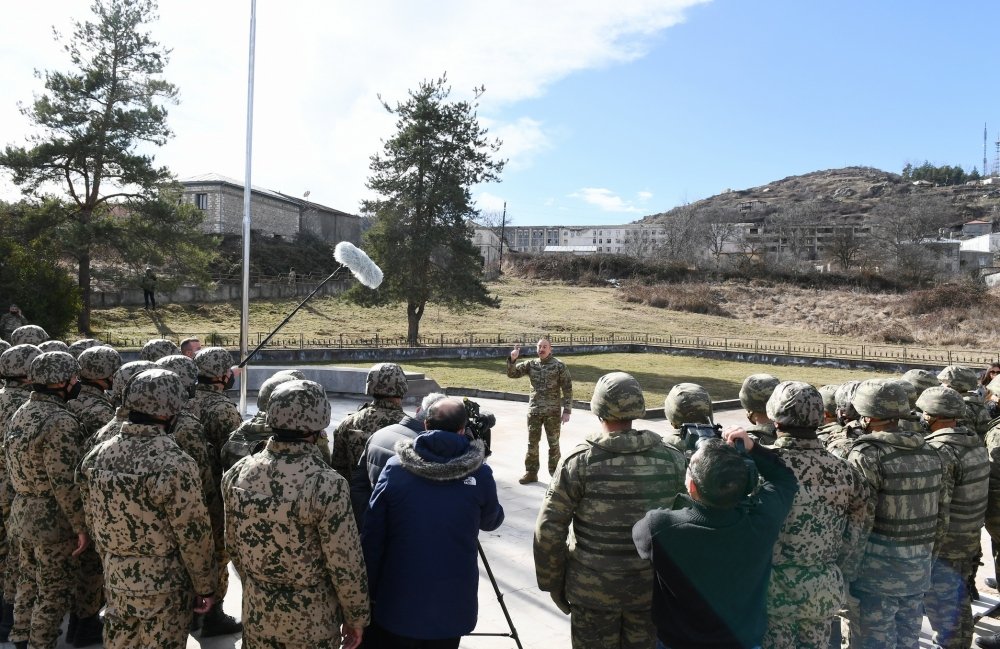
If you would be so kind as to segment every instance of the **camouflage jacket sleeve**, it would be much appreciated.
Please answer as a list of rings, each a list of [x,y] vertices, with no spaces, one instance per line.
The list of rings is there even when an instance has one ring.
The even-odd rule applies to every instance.
[[[512,361],[509,355],[507,355],[506,370],[508,378],[518,378],[530,374],[531,364],[530,359],[519,362]]]
[[[53,426],[45,443],[41,446],[42,458],[46,468],[46,473],[53,496],[77,535],[87,531],[80,493],[75,480],[75,473],[82,457],[82,444],[85,434],[77,419],[68,413],[58,418],[58,426]]]
[[[239,541],[236,531],[236,526],[232,523],[231,514],[224,517],[224,543],[234,567],[241,578],[245,580],[245,574],[241,560],[241,553],[237,550]],[[220,495],[232,493],[232,485],[236,483],[242,466],[251,456],[246,456],[238,461],[223,474],[221,482]],[[223,497],[223,503],[227,508],[232,505]]]
[[[565,364],[561,364],[560,381],[560,385],[562,396],[562,406],[565,412],[570,412],[572,409],[573,391],[571,374],[569,368]]]
[[[204,504],[202,488],[197,467],[192,459],[185,454],[178,454],[177,459],[171,458],[172,464],[159,473],[150,485],[151,496],[161,507],[178,545],[179,554],[191,580],[195,593],[206,595],[213,592],[216,586],[219,567],[215,560],[211,525],[207,509]]]
[[[1000,426],[996,426],[986,435],[986,443],[989,455],[990,469],[986,518],[986,530],[994,538],[1000,538]]]
[[[350,466],[349,439],[354,419],[352,414],[344,418],[338,426],[333,436],[333,445],[330,458],[330,466],[342,476],[346,477],[351,475],[352,467]]]
[[[351,509],[348,484],[340,475],[334,478],[327,473],[317,476],[321,482],[313,492],[315,495],[311,504],[315,514],[315,518],[330,579],[343,611],[345,622],[349,627],[362,628],[368,625],[370,617],[367,575],[357,528]]]
[[[945,445],[937,449],[943,471],[941,489],[939,494],[937,524],[935,537],[934,552],[936,556],[947,536],[950,526],[950,509],[956,476],[958,459],[952,453],[948,447]]]
[[[536,521],[533,546],[537,582],[539,589],[545,592],[563,593],[565,586],[565,575],[569,553],[567,541],[570,526],[576,509],[583,496],[583,478],[581,474],[584,463],[576,461],[579,454],[573,453],[561,462],[547,490]]]
[[[861,476],[853,466],[848,466],[852,488],[852,493],[848,504],[847,519],[843,535],[843,543],[837,561],[848,583],[854,580],[864,553],[865,545],[873,524],[874,512],[874,505],[869,488]]]

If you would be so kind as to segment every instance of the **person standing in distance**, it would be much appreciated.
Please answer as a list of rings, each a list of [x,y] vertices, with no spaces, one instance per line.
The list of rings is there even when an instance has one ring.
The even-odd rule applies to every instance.
[[[572,381],[570,373],[565,364],[553,356],[551,342],[546,338],[540,338],[536,347],[538,358],[516,362],[520,355],[520,344],[516,345],[508,357],[506,368],[508,378],[518,378],[528,375],[531,386],[528,410],[528,449],[525,458],[526,473],[518,480],[522,484],[536,483],[539,467],[539,447],[542,429],[544,427],[548,444],[548,468],[550,475],[554,475],[560,458],[559,440],[561,431],[561,425],[568,422],[572,411]]]

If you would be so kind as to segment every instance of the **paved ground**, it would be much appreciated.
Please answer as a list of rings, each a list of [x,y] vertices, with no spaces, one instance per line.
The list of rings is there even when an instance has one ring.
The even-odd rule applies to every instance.
[[[493,454],[489,460],[500,491],[499,496],[506,513],[506,520],[498,531],[481,534],[480,539],[523,646],[528,649],[556,649],[569,647],[569,618],[559,612],[546,594],[539,591],[535,583],[531,543],[535,520],[545,489],[542,483],[524,486],[516,482],[523,473],[523,456],[527,441],[525,403],[481,399],[483,408],[494,413],[498,421],[493,433]],[[478,633],[509,633],[509,628],[486,573],[481,568]],[[585,436],[598,428],[596,419],[587,411],[575,410],[570,422],[563,429],[562,449],[567,450],[582,442]],[[487,649],[516,646],[510,637],[470,637],[463,638],[461,647],[471,649]],[[236,636],[201,640],[189,637],[188,649],[234,649],[242,645]],[[231,614],[240,616],[240,581],[231,569],[230,591],[224,608]],[[332,399],[334,421],[355,409],[360,400]],[[987,590],[981,579],[988,574],[985,568],[980,571],[979,585],[985,606],[997,602],[997,591]],[[743,423],[742,411],[719,412],[716,420],[725,425]],[[1000,631],[998,620],[987,619],[977,626],[977,634],[988,634]],[[663,421],[642,422],[641,427],[660,432],[668,427]],[[929,631],[926,625],[920,646],[930,648]],[[988,557],[988,541],[984,539],[984,548]]]

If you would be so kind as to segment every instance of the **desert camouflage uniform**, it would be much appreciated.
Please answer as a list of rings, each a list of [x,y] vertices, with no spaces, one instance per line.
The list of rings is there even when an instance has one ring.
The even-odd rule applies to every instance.
[[[531,387],[528,409],[528,448],[525,458],[525,471],[536,474],[540,466],[539,447],[543,427],[544,427],[548,446],[548,468],[550,475],[555,475],[557,465],[560,458],[559,442],[561,430],[561,416],[563,412],[569,413],[572,409],[572,381],[570,371],[563,362],[551,355],[544,359],[532,359],[515,362],[507,356],[506,375],[511,378],[518,378],[528,375]]]
[[[659,436],[649,431],[630,430],[619,433],[600,433],[589,436],[586,444],[580,445],[561,462],[548,489],[536,523],[534,550],[536,573],[539,589],[551,592],[563,591],[572,608],[572,629],[573,647],[651,647],[656,641],[651,617],[652,591],[636,585],[652,583],[652,565],[635,554],[630,529],[646,512],[671,502],[676,495],[684,492],[685,460],[683,454],[665,444]],[[571,522],[574,538],[567,544]]]
[[[62,619],[71,606],[79,563],[71,554],[77,543],[77,535],[87,532],[78,488],[74,482],[74,471],[80,460],[85,431],[79,421],[66,410],[62,397],[32,391],[29,399],[11,419],[5,438],[5,451],[11,483],[16,493],[11,509],[10,528],[19,540],[22,575],[15,602],[15,627],[10,636],[12,641],[25,640],[23,621],[30,619],[31,646],[40,649],[55,649]]]
[[[95,433],[86,439],[84,443],[84,453],[113,437],[120,432],[122,425],[128,421],[128,410],[123,407],[118,407],[112,419],[109,421]]]
[[[96,433],[115,417],[115,409],[110,400],[103,389],[87,383],[83,383],[79,396],[67,402],[67,409],[75,415],[84,426],[88,438]]]
[[[183,410],[177,415],[176,422],[170,430],[170,435],[182,451],[192,458],[197,466],[203,497],[211,523],[217,556],[224,556],[224,510],[218,483],[217,484],[210,447],[205,437],[203,426],[190,412]]]
[[[223,445],[231,433],[243,422],[238,409],[226,396],[219,385],[198,383],[195,389],[195,397],[190,404],[191,409],[203,426],[205,440],[208,444],[216,485],[221,482],[221,461],[220,452]],[[215,537],[215,545],[218,550],[216,559],[220,567],[219,574],[219,582],[215,592],[217,599],[221,602],[228,589],[228,571],[226,567],[230,559],[225,551],[223,534]],[[222,530],[213,530],[218,534]]]
[[[938,450],[944,469],[944,483],[949,493],[949,514],[947,535],[935,551],[931,585],[924,597],[925,610],[934,631],[933,640],[937,646],[947,649],[965,649],[971,646],[973,633],[971,598],[967,585],[978,569],[981,547],[980,535],[984,522],[988,496],[990,467],[988,454],[979,436],[965,427],[941,429],[925,434],[926,443]]]
[[[231,434],[229,439],[223,447],[221,455],[221,459],[223,470],[228,470],[238,461],[247,455],[253,453],[255,448],[262,448],[267,439],[273,434],[266,422],[266,412],[258,411],[250,419],[245,421]],[[327,437],[324,431],[317,439],[315,446],[320,455],[328,465],[331,461],[331,455]]]
[[[1000,566],[1000,416],[990,421],[991,425],[985,437],[985,441],[990,463],[990,471],[987,509],[985,519],[985,527],[991,538],[993,545],[993,553],[995,566]],[[996,572],[1000,572],[999,567]]]
[[[846,463],[829,454],[818,439],[804,439],[781,436],[772,446],[799,481],[799,490],[774,549],[773,568],[768,594],[768,625],[763,644],[764,648],[799,649],[826,649],[831,627],[830,621],[842,607],[845,598],[844,583],[855,576],[870,525],[868,518],[868,489],[864,482]]]
[[[14,603],[19,572],[19,547],[16,539],[8,531],[9,520],[14,493],[7,470],[5,451],[0,450],[0,511],[2,515],[0,534],[2,541],[0,548],[0,570],[2,570],[0,586],[2,586],[4,600],[8,603]],[[31,392],[31,385],[8,380],[5,387],[0,392],[0,441],[5,439],[7,427],[12,416],[28,399]],[[27,633],[26,625],[23,633]]]
[[[218,578],[212,543],[212,532],[197,465],[160,426],[124,423],[119,434],[91,449],[80,466],[79,477],[85,508],[106,570],[108,603],[105,615],[105,648],[110,649],[184,649],[192,616],[191,602],[192,592],[207,595],[214,590]]]
[[[857,624],[851,631],[852,645],[865,649],[879,649],[916,646],[923,615],[923,595],[930,586],[932,554],[936,541],[943,537],[947,524],[947,494],[944,487],[941,462],[937,452],[925,443],[920,435],[889,430],[868,433],[855,440],[847,461],[861,473],[872,494],[869,501],[874,520],[857,577],[851,585],[851,594],[860,600],[860,613]]]
[[[392,399],[376,397],[371,403],[363,404],[357,411],[346,416],[338,426],[333,436],[333,446],[330,464],[339,474],[349,481],[353,471],[364,452],[365,445],[373,433],[386,426],[399,423],[406,414]]]
[[[272,436],[262,451],[244,458],[226,472],[222,483],[227,516],[226,542],[243,582],[244,645],[247,649],[297,647],[340,648],[340,623],[361,629],[370,621],[367,579],[357,528],[351,510],[348,482],[325,463],[312,442],[280,440]],[[269,413],[285,387],[309,383],[295,380],[277,388],[269,403]],[[314,383],[320,399],[326,399],[321,387]],[[328,404],[325,419],[329,420]]]

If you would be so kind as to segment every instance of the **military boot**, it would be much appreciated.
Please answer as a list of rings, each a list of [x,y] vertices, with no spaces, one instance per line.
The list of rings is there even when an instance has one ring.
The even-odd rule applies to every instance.
[[[14,604],[3,601],[0,605],[0,642],[7,642],[14,622],[13,614],[14,608]]]
[[[103,643],[103,638],[102,632],[103,628],[103,622],[98,614],[87,617],[78,619],[74,637],[71,645],[78,648]]]
[[[528,484],[533,483],[538,481],[537,472],[532,471],[528,471],[517,481],[521,484]]]
[[[240,633],[243,628],[242,623],[231,616],[227,615],[223,610],[221,601],[218,601],[204,616],[202,624],[201,638],[213,637]]]
[[[14,649],[28,649],[28,641],[17,641],[19,642],[14,642],[13,645]]]
[[[65,640],[66,644],[72,644],[76,636],[79,620],[78,616],[74,613],[70,613],[67,625]]]
[[[975,640],[976,645],[982,649],[1000,649],[1000,633],[989,636],[977,637]]]

